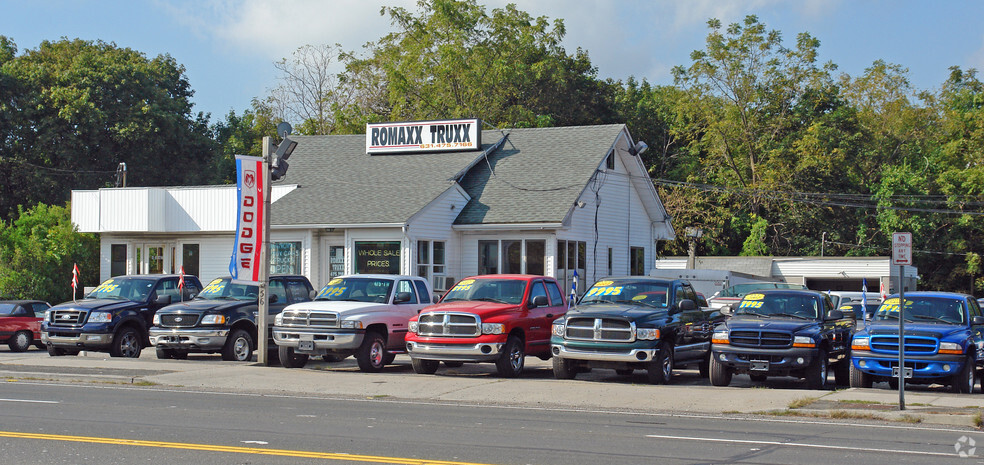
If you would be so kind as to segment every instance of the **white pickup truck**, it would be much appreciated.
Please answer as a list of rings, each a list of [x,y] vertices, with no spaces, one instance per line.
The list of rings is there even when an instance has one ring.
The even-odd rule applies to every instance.
[[[361,370],[367,372],[377,372],[392,362],[396,354],[405,352],[405,337],[410,318],[416,316],[420,310],[432,303],[432,290],[426,280],[420,277],[400,275],[366,275],[342,276],[331,280],[312,301],[289,305],[276,316],[273,331],[273,338],[278,347],[281,364],[289,369],[303,367],[311,355],[322,355],[327,360],[340,360],[350,355],[354,355]]]

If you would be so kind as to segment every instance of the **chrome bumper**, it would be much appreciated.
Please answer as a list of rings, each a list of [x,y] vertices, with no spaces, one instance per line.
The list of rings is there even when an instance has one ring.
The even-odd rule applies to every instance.
[[[64,336],[51,336],[46,332],[41,332],[41,341],[46,344],[51,344],[57,346],[64,346],[69,345],[74,347],[95,346],[102,346],[109,345],[112,340],[113,334],[93,334],[81,333],[77,336],[68,337]]]
[[[606,352],[584,351],[565,347],[561,345],[552,345],[552,352],[553,356],[567,359],[581,360],[631,363],[636,362],[648,362],[655,358],[658,349],[633,349],[615,352]]]
[[[225,344],[230,331],[227,329],[170,329],[152,328],[149,332],[149,339],[152,346],[187,349],[189,348],[208,349],[221,349]]]
[[[452,344],[442,344],[407,342],[406,346],[408,354],[413,358],[430,360],[453,361],[486,362],[498,359],[505,343]]]
[[[366,332],[348,330],[344,331],[334,330],[284,327],[274,327],[272,331],[274,341],[277,346],[281,346],[294,348],[296,352],[306,353],[321,352],[332,350],[345,350],[358,348],[362,343]]]

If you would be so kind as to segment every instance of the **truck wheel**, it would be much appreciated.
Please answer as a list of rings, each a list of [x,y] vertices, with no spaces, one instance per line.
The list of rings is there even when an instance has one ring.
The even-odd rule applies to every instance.
[[[851,369],[852,364],[850,358],[848,357],[843,359],[834,365],[834,377],[836,386],[846,386],[850,385]]]
[[[806,383],[809,389],[821,390],[825,389],[827,385],[828,365],[827,351],[824,349],[819,349],[817,356],[805,371]]]
[[[53,345],[47,345],[46,348],[49,355],[50,356],[62,356],[66,355],[66,353],[64,349],[54,347]]]
[[[445,366],[449,368],[458,368],[462,367],[464,363],[459,361],[444,361]]]
[[[634,373],[634,369],[630,368],[626,369],[617,369],[615,370],[616,374],[620,375],[621,376],[629,376],[633,374]]]
[[[873,379],[871,375],[860,370],[854,367],[853,363],[849,362],[850,378],[850,387],[855,388],[871,388],[873,384]]]
[[[358,349],[355,355],[359,367],[361,371],[375,373],[380,371],[385,365],[386,352],[385,347],[385,341],[382,336],[373,331],[367,331],[364,339],[361,345]]]
[[[965,361],[961,370],[951,378],[951,392],[962,393],[972,393],[976,384],[975,367],[975,359],[971,356],[964,360]]]
[[[26,331],[19,331],[10,338],[8,345],[11,351],[16,352],[23,352],[29,349],[32,342],[32,336],[30,332]]]
[[[552,360],[553,373],[556,379],[574,379],[578,372],[578,370],[574,363],[569,360],[560,357],[554,356]]]
[[[412,366],[414,372],[418,374],[434,374],[437,370],[440,362],[435,360],[430,360],[411,358]]]
[[[523,369],[525,361],[525,349],[522,340],[516,336],[509,336],[500,357],[495,361],[498,374],[503,377],[512,378],[520,375]]]
[[[174,358],[174,353],[175,353],[174,349],[163,348],[158,346],[156,349],[156,354],[158,359],[170,359]]]
[[[665,384],[669,382],[672,375],[674,359],[673,354],[673,347],[668,344],[662,344],[661,348],[654,359],[650,361],[647,367],[647,373],[650,384]]]
[[[732,377],[732,373],[731,369],[725,366],[712,356],[710,360],[709,369],[709,380],[713,386],[727,386],[730,384]]]
[[[142,343],[141,336],[137,330],[132,327],[127,326],[120,330],[114,337],[110,350],[110,356],[115,357],[138,358],[142,349]]]
[[[278,354],[281,365],[286,368],[300,368],[304,366],[308,360],[308,354],[297,354],[292,347],[278,346]]]
[[[221,355],[223,361],[249,361],[252,357],[254,349],[254,342],[252,337],[248,331],[239,328],[232,331],[230,335],[222,349]]]

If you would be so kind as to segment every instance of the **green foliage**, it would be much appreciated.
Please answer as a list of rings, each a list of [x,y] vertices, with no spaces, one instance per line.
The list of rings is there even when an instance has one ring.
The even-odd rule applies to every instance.
[[[69,207],[50,206],[39,204],[28,210],[18,209],[18,219],[8,222],[0,221],[0,296],[17,299],[39,299],[48,301],[53,304],[72,299],[71,284],[73,265],[77,264],[81,274],[79,278],[79,293],[85,285],[98,285],[99,267],[99,241],[94,235],[79,233],[71,222]]]
[[[747,238],[744,242],[739,256],[762,256],[767,255],[768,249],[765,242],[768,223],[765,219],[753,214],[752,217],[753,221],[751,226],[751,230]]]

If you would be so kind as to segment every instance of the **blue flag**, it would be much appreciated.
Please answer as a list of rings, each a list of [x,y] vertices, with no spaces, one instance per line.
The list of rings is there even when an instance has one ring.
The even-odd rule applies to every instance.
[[[576,270],[574,270],[572,283],[571,292],[568,305],[568,310],[576,307],[577,294],[578,280],[578,274]]]
[[[867,314],[868,316],[866,295],[867,291],[866,278],[863,278],[862,285],[862,307],[863,321],[867,324]]]

